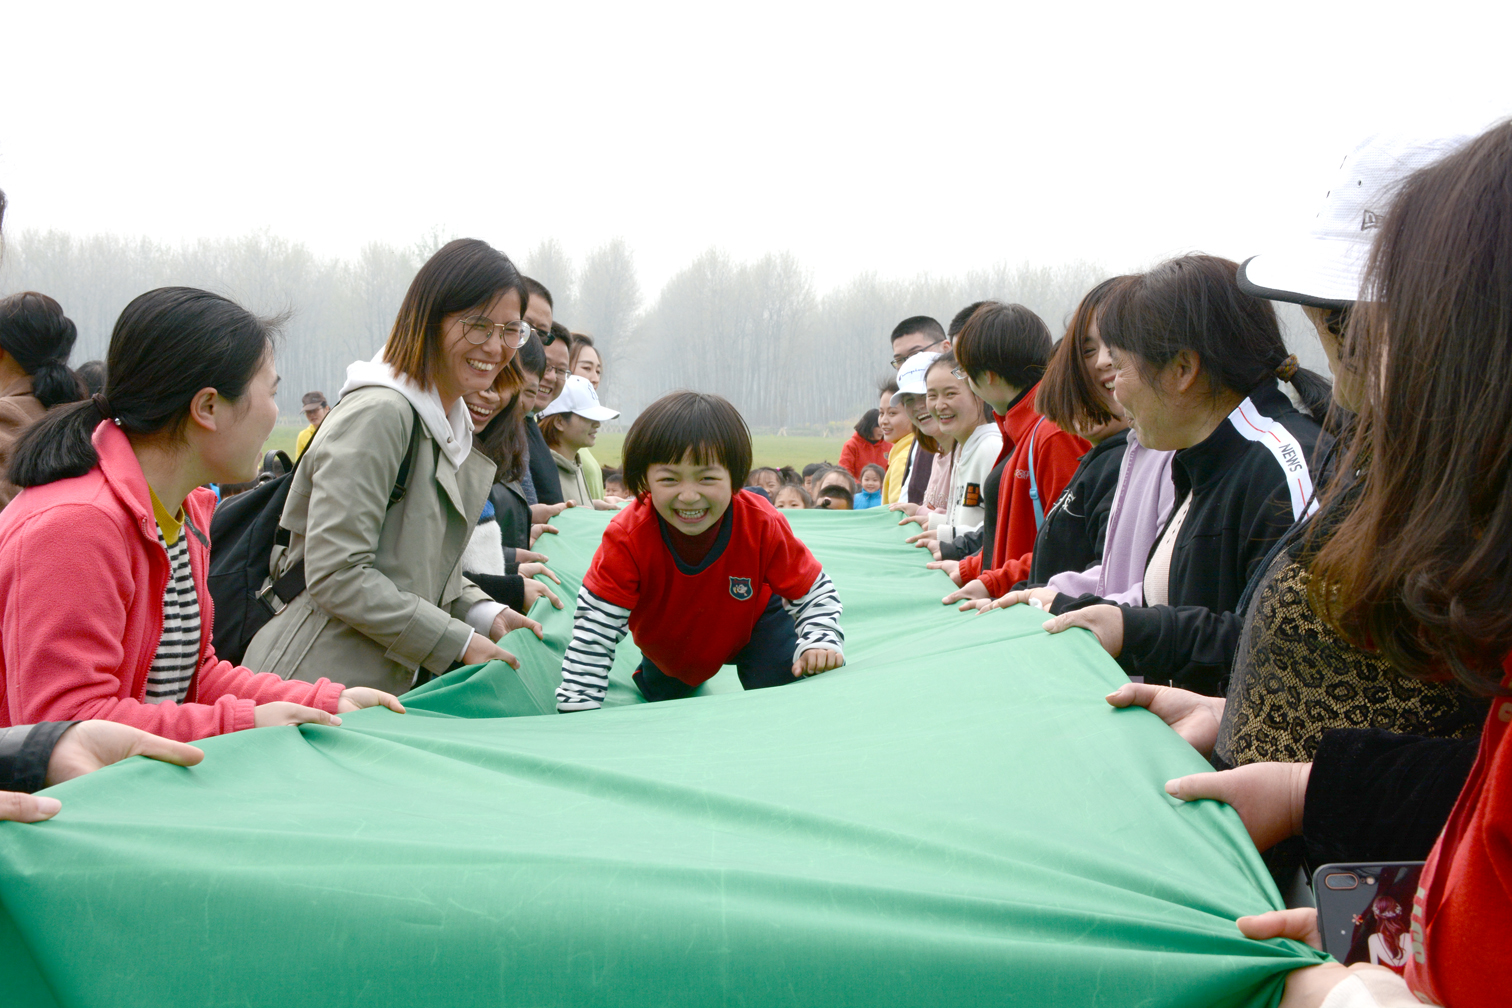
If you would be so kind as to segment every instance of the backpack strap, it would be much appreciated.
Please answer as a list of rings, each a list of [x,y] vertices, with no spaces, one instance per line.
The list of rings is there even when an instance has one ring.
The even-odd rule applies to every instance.
[[[1045,520],[1045,510],[1039,492],[1034,462],[1034,445],[1038,427],[1046,420],[1042,415],[1032,429],[1028,447],[1027,461],[1030,483],[1030,497],[1033,504],[1036,527],[1037,531],[1042,528]]]
[[[261,596],[273,607],[273,600],[266,598],[269,594],[276,596],[279,603],[274,609],[275,614],[306,590],[305,563],[303,557],[271,584]],[[420,438],[422,422],[412,404],[412,423],[407,453],[401,463],[395,484],[390,493],[386,508],[390,509],[402,501],[407,494],[407,486],[413,459]],[[291,532],[280,525],[275,534],[275,542],[286,547],[290,541]]]

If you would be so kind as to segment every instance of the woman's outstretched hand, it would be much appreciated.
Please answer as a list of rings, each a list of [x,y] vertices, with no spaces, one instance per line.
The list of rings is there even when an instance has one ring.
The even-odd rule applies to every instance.
[[[383,706],[397,713],[406,713],[404,707],[394,695],[374,688],[366,687],[352,687],[343,691],[338,702],[338,714],[376,706]]]
[[[132,756],[143,756],[182,766],[194,766],[203,759],[204,752],[193,745],[164,738],[125,724],[102,720],[86,720],[69,727],[58,740],[51,754],[44,782],[49,787],[94,771]]]
[[[316,724],[332,726],[338,726],[342,723],[340,717],[320,709],[288,701],[276,701],[257,705],[254,709],[254,727],[286,726],[305,724]]]
[[[1210,799],[1227,803],[1237,811],[1258,851],[1265,851],[1285,839],[1301,834],[1307,786],[1312,763],[1253,763],[1225,771],[1194,774],[1167,781],[1166,792],[1183,801]]]
[[[475,632],[470,639],[461,660],[463,665],[476,665],[495,660],[502,661],[517,671],[520,667],[517,657],[484,636]]]
[[[1121,654],[1124,638],[1123,610],[1119,605],[1099,604],[1061,614],[1044,622],[1043,627],[1047,633],[1056,634],[1073,627],[1082,627],[1093,632],[1099,643],[1110,656],[1116,658]]]
[[[1224,698],[1206,696],[1182,689],[1141,683],[1126,683],[1105,697],[1106,701],[1113,707],[1122,708],[1133,706],[1143,707],[1155,714],[1205,757],[1210,755],[1215,744],[1226,702]]]

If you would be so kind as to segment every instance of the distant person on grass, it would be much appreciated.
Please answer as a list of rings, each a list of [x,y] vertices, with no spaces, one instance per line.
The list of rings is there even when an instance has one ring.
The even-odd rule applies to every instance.
[[[770,504],[755,494],[736,491],[747,479],[752,453],[750,435],[742,417],[725,399],[712,395],[678,391],[651,404],[633,424],[624,444],[625,483],[637,499],[610,522],[579,591],[574,633],[562,665],[563,681],[556,694],[559,712],[601,707],[616,646],[629,630],[644,657],[633,679],[648,702],[685,698],[727,664],[734,664],[746,690],[776,686],[844,665],[840,599],[818,561]]]
[[[308,447],[323,420],[330,410],[323,392],[313,391],[305,394],[302,398],[302,411],[308,423],[307,427],[299,432],[296,441],[294,459],[298,460]]]
[[[842,448],[839,465],[858,479],[864,465],[877,464],[885,470],[893,445],[884,436],[879,424],[879,409],[871,409],[865,412],[855,426],[855,432]]]

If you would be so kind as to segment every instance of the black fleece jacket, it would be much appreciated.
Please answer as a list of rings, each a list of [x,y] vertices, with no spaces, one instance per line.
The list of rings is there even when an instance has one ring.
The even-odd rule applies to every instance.
[[[1303,835],[1307,861],[1315,869],[1327,863],[1424,861],[1447,820],[1475,760],[1479,738],[1448,739],[1401,735],[1376,729],[1336,729],[1324,733],[1314,757],[1304,804]]]
[[[562,503],[563,499],[559,473],[548,446],[535,418],[527,416],[524,422],[529,446],[529,471],[538,502],[549,505]]]
[[[1250,391],[1246,400],[1201,443],[1176,452],[1171,470],[1175,491],[1172,516],[1189,495],[1193,501],[1173,547],[1169,575],[1168,606],[1124,607],[1124,643],[1118,662],[1128,674],[1210,695],[1224,696],[1229,669],[1243,623],[1236,609],[1246,587],[1272,547],[1304,515],[1318,478],[1313,464],[1332,441],[1315,420],[1297,410],[1272,381]],[[1065,608],[1080,608],[1103,601],[1086,595]]]
[[[1107,525],[1118,482],[1121,463],[1127,447],[1128,433],[1126,429],[1104,439],[1081,457],[1078,467],[1065,491],[1048,512],[1035,542],[1028,584],[1044,585],[1052,576],[1065,571],[1083,571],[1101,562]]]

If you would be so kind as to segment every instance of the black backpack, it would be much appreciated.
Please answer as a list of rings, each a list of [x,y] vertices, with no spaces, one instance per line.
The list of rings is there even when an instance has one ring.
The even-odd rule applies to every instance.
[[[214,607],[213,646],[218,658],[239,665],[253,637],[284,607],[305,590],[305,567],[302,559],[264,591],[270,572],[271,551],[275,545],[288,546],[292,533],[279,525],[298,460],[288,472],[221,502],[214,511],[210,531],[211,550],[207,583]],[[410,443],[389,498],[389,508],[403,500],[421,423],[417,413],[413,415]]]

